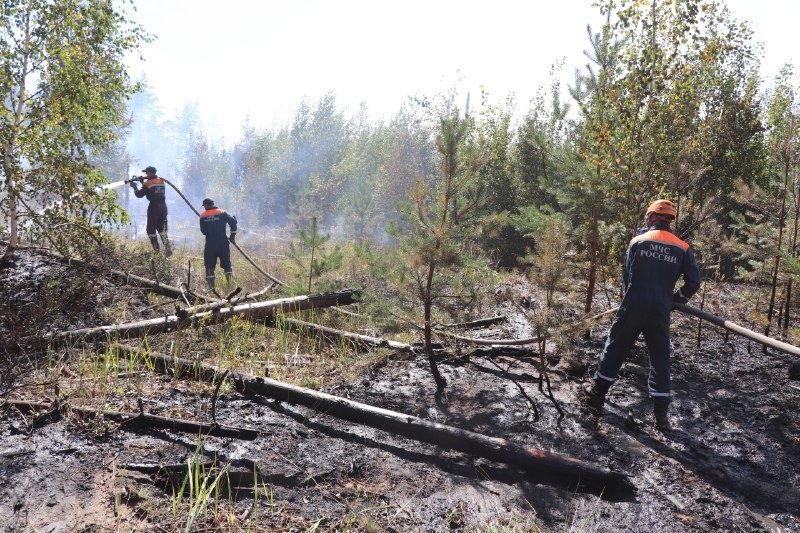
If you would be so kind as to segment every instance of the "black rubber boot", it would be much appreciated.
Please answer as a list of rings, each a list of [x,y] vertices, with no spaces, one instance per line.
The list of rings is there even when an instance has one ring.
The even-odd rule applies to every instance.
[[[153,236],[149,238],[150,242],[154,251],[159,252],[160,248],[157,237]]]
[[[172,254],[172,250],[170,242],[168,237],[166,233],[162,233],[160,236],[164,246],[164,256],[169,258]]]
[[[608,389],[603,390],[603,386],[599,386],[596,381],[589,384],[584,384],[581,393],[580,399],[585,408],[592,414],[596,416],[601,416],[603,412],[604,400]]]
[[[668,403],[658,402],[654,404],[654,411],[656,427],[661,433],[668,433],[672,431],[672,427],[668,415]]]
[[[789,379],[791,380],[800,381],[800,362],[796,362],[790,365],[789,372]]]

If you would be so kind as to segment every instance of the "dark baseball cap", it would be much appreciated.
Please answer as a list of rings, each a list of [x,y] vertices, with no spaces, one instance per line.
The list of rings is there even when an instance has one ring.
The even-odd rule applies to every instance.
[[[147,173],[151,173],[155,174],[157,172],[155,167],[153,166],[147,166],[144,170],[143,168],[143,172]]]
[[[205,206],[213,206],[214,204],[214,200],[209,198],[205,198],[202,202],[202,205]]]

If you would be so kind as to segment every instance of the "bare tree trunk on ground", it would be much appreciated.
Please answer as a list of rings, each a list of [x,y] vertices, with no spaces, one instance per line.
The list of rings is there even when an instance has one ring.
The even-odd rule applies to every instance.
[[[402,413],[391,411],[313,390],[295,386],[267,378],[258,378],[230,371],[226,379],[239,393],[263,396],[282,402],[304,406],[327,415],[372,427],[409,438],[519,467],[533,474],[558,477],[589,488],[604,490],[608,496],[609,492],[629,494],[633,489],[626,475],[570,457],[539,449],[522,446],[501,438],[496,438],[433,422]],[[215,368],[197,364],[193,361],[152,353],[145,353],[135,347],[116,345],[125,354],[136,354],[138,358],[146,357],[153,363],[156,371],[172,375],[176,372],[205,382],[216,382],[221,374]]]
[[[249,440],[253,440],[258,436],[259,432],[255,430],[235,427],[222,426],[215,423],[209,423],[161,416],[143,413],[129,413],[110,410],[103,410],[85,407],[74,407],[65,402],[58,405],[59,413],[71,412],[93,417],[100,417],[120,422],[120,428],[130,428],[144,425],[147,429],[154,428],[161,428],[181,432],[200,433],[204,435]],[[27,410],[40,409],[54,409],[53,403],[18,400],[7,400],[4,404]]]
[[[236,316],[242,316],[252,319],[264,319],[280,314],[355,303],[360,293],[354,290],[342,290],[333,293],[285,298],[263,302],[249,303],[196,313],[183,317],[175,315],[140,321],[119,324],[65,331],[45,336],[40,339],[28,339],[34,342],[39,340],[56,344],[75,342],[87,342],[95,340],[103,340],[109,337],[118,338],[134,338],[177,330],[201,323],[218,323]]]

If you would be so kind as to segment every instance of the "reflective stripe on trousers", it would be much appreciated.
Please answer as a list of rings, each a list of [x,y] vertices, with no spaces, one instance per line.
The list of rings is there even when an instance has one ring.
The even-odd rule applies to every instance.
[[[669,334],[670,308],[657,303],[637,300],[629,294],[615,317],[603,350],[595,377],[610,382],[615,381],[619,371],[639,335],[643,332],[650,357],[650,370],[648,380],[648,391],[653,399],[659,401],[668,401],[671,396],[670,369],[670,349]]]

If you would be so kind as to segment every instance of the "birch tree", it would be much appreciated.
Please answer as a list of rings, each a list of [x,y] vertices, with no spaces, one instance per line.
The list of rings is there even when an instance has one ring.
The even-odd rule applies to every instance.
[[[120,221],[123,212],[115,205],[113,192],[97,193],[94,187],[107,181],[101,171],[91,164],[91,155],[114,142],[119,126],[124,122],[127,100],[134,90],[123,61],[125,54],[135,50],[146,36],[140,28],[131,22],[112,0],[7,0],[0,4],[0,137],[0,169],[3,177],[0,207],[7,223],[11,243],[16,244],[21,233],[47,238],[52,244],[63,245],[71,227],[91,231],[90,224]]]

